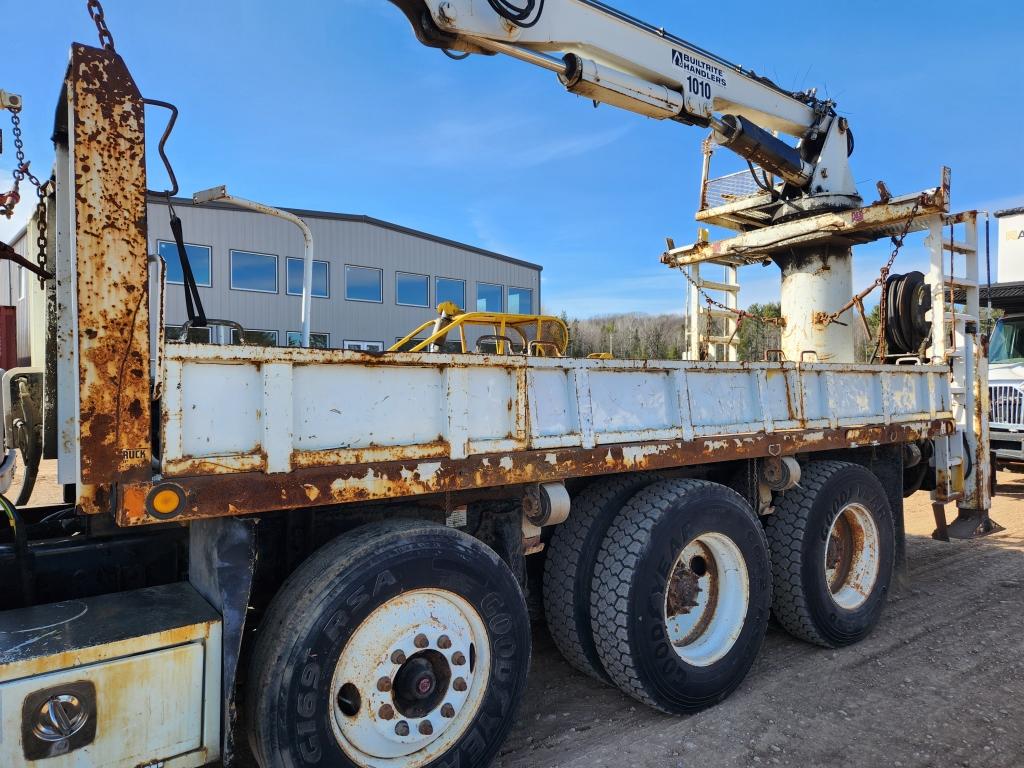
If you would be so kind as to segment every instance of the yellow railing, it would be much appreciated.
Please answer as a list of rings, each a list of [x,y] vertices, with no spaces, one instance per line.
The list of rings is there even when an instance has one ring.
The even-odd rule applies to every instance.
[[[563,357],[568,343],[568,328],[558,317],[541,315],[524,315],[489,312],[463,312],[453,303],[445,303],[438,307],[439,317],[423,323],[389,348],[389,352],[407,351],[420,352],[448,343],[451,334],[458,333],[459,352],[465,353],[476,350],[469,349],[466,328],[488,328],[491,333],[480,336],[475,343],[479,346],[482,341],[493,342],[497,354],[522,354],[541,357]]]

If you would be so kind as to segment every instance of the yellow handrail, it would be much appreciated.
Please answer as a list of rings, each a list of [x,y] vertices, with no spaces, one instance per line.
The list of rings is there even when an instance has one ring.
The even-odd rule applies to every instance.
[[[468,351],[465,327],[489,326],[493,335],[499,337],[495,342],[497,354],[506,354],[505,346],[508,342],[504,340],[512,330],[522,341],[523,354],[541,356],[564,356],[568,341],[568,330],[564,322],[558,317],[542,315],[525,315],[490,312],[463,312],[451,302],[438,306],[439,318],[424,322],[389,348],[389,352],[409,351],[418,352],[429,350],[432,345],[443,343],[453,331],[458,331],[460,350],[463,354]],[[546,338],[544,333],[545,327],[555,326],[558,339]],[[523,329],[535,325],[535,338],[529,338]],[[432,329],[426,338],[418,338],[420,334]],[[406,350],[406,345],[414,342],[413,346]]]

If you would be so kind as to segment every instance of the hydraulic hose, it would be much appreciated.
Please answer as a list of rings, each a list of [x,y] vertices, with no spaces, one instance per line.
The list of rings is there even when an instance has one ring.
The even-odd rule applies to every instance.
[[[503,18],[522,28],[529,28],[535,26],[542,16],[544,7],[544,0],[521,0],[521,3],[517,3],[512,0],[488,0],[490,7]]]

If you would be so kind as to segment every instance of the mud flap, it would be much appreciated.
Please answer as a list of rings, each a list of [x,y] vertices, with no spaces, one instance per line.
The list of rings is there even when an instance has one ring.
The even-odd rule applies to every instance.
[[[236,679],[248,606],[257,559],[256,536],[256,520],[239,518],[219,518],[194,522],[190,525],[189,580],[195,589],[222,614],[222,760],[225,767],[235,766],[238,749],[246,750],[245,741],[240,732],[236,702]]]

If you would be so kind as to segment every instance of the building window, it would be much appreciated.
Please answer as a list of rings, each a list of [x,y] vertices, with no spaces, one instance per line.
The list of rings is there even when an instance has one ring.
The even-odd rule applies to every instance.
[[[466,306],[466,290],[465,281],[454,279],[438,277],[435,282],[435,300],[437,305],[447,302],[451,302],[457,305],[461,310],[465,310]]]
[[[416,346],[425,341],[425,337],[423,338],[413,338],[401,346],[397,351],[404,352],[409,351]],[[397,344],[402,341],[404,337],[396,337],[395,344]]]
[[[186,254],[197,285],[207,287],[212,285],[211,275],[212,271],[212,249],[207,246],[185,243]],[[175,243],[157,240],[158,253],[166,265],[166,282],[173,284],[184,284],[184,279],[181,262]]]
[[[477,294],[476,311],[483,312],[502,312],[503,300],[503,287],[500,285],[484,283],[477,283]]]
[[[310,348],[321,349],[329,349],[329,333],[310,332]],[[292,347],[301,347],[302,333],[298,331],[289,331],[286,336],[287,340],[287,346]]]
[[[429,307],[429,276],[402,272],[396,272],[396,303],[400,305],[423,307]]]
[[[532,289],[509,287],[508,292],[508,312],[515,314],[533,314],[533,308],[532,299],[533,293]]]
[[[230,288],[238,290],[272,293],[278,293],[278,273],[277,266],[278,260],[276,255],[265,254],[236,250],[230,250]]]
[[[267,347],[274,347],[278,345],[278,332],[275,330],[266,330],[250,329],[246,328],[244,333],[247,345]],[[239,344],[239,333],[237,329],[232,329],[232,344]]]
[[[344,340],[344,350],[358,351],[383,352],[384,348],[384,342],[374,341]]]
[[[304,259],[289,257],[286,260],[286,293],[290,295],[302,295]],[[314,260],[313,264],[312,287],[312,296],[318,298],[329,298],[329,262]]]
[[[382,303],[382,269],[346,265],[345,269],[346,277],[346,300]]]
[[[210,327],[189,327],[187,342],[192,343],[203,343],[205,344],[210,342]],[[169,342],[178,342],[183,325],[165,325],[164,330],[165,340]]]

